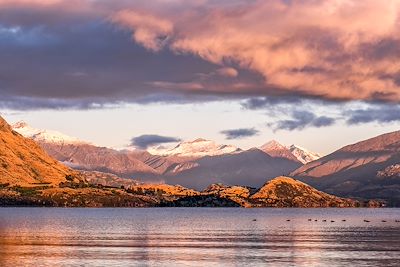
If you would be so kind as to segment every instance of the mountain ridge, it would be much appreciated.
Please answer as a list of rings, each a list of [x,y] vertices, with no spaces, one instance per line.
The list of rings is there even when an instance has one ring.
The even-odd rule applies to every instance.
[[[290,173],[290,176],[295,177],[312,185],[321,190],[338,195],[353,197],[378,198],[393,199],[400,202],[400,180],[395,175],[393,179],[384,179],[378,175],[380,171],[384,170],[390,166],[400,163],[400,131],[396,131],[381,135],[349,145],[343,147],[324,157],[300,167],[296,170]]]

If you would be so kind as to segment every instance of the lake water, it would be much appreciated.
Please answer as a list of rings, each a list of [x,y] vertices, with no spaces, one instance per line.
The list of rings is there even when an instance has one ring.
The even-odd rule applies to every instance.
[[[344,266],[400,266],[400,221],[400,209],[253,209],[231,208],[193,208],[103,209],[29,208],[0,208],[0,266],[245,266]]]

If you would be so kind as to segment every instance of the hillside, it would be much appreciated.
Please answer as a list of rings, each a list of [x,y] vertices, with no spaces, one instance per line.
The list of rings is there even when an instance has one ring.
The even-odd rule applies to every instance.
[[[392,199],[400,196],[400,179],[383,179],[384,175],[377,175],[387,168],[400,162],[400,131],[394,132],[382,135],[344,147],[328,155],[317,160],[302,166],[290,174],[290,175],[313,185],[322,190],[339,195],[356,197]]]
[[[43,149],[32,140],[24,137],[11,129],[7,122],[2,118],[0,116],[0,183],[5,184],[25,186],[33,186],[43,184],[57,185],[61,182],[66,181],[66,175],[75,175],[75,172],[65,166],[49,156]]]

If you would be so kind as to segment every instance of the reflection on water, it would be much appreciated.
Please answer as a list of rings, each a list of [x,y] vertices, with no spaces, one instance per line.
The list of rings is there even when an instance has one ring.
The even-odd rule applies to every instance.
[[[266,263],[270,265],[321,266],[400,266],[400,223],[394,220],[400,220],[400,209],[243,209],[197,208],[181,209],[177,208],[127,209],[76,209],[48,208],[0,208],[0,266],[69,266],[73,265],[108,266],[130,266],[134,265],[147,266],[244,266],[258,266]]]

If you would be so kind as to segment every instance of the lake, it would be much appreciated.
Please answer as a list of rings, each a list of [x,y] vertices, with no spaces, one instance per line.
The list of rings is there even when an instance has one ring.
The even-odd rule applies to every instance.
[[[400,221],[400,209],[271,209],[215,208],[147,208],[137,209],[111,208],[107,209],[61,208],[0,208],[0,266],[180,266],[261,266],[267,264],[271,266],[400,266]]]

